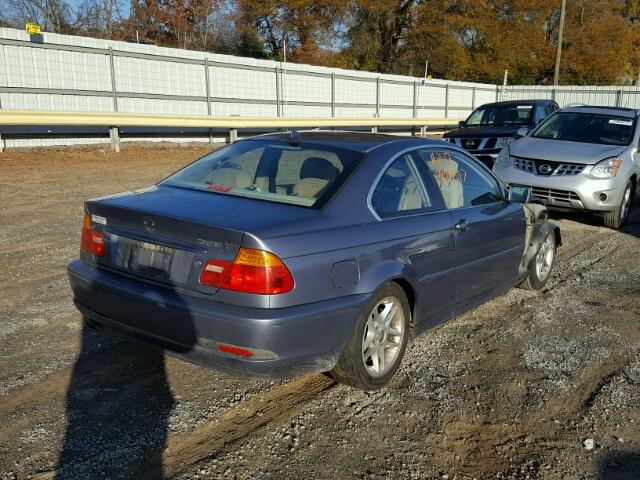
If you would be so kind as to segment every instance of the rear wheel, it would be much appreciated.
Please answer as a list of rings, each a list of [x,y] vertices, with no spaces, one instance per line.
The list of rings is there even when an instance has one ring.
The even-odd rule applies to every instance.
[[[629,180],[626,186],[619,206],[614,210],[610,212],[606,212],[604,216],[604,225],[609,228],[618,229],[622,227],[626,221],[633,205],[634,193],[633,183]]]
[[[519,287],[531,290],[541,290],[546,284],[550,276],[554,264],[556,244],[555,237],[555,232],[551,231],[542,243],[538,252],[529,265],[529,272],[527,278]]]
[[[408,339],[411,312],[407,298],[403,290],[397,284],[391,283],[383,286],[373,297],[357,323],[353,333],[334,368],[328,374],[337,381],[364,390],[373,390],[381,387],[390,381],[398,368],[404,355]]]

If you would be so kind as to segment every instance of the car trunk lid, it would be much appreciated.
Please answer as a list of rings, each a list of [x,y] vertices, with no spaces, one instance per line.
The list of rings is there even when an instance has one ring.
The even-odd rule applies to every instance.
[[[104,257],[96,257],[96,262],[100,267],[164,285],[211,294],[217,293],[218,288],[200,284],[199,278],[203,268],[210,259],[233,261],[249,228],[254,231],[267,225],[315,214],[314,210],[179,188],[161,186],[86,201],[86,210],[92,218],[93,226],[103,232],[105,239],[106,252]]]

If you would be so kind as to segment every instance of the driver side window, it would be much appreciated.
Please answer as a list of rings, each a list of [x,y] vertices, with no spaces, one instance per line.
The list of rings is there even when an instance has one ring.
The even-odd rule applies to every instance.
[[[432,175],[439,188],[447,208],[451,209],[471,207],[496,203],[503,201],[503,195],[500,187],[496,180],[479,165],[475,159],[469,158],[457,151],[444,149],[423,149],[416,152],[424,168],[423,174]]]

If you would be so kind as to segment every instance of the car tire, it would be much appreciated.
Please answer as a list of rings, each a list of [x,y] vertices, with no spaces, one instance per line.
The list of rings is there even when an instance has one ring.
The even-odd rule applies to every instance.
[[[613,229],[620,229],[625,223],[628,218],[634,202],[635,194],[633,183],[629,180],[626,186],[619,206],[615,210],[605,213],[604,218],[604,223],[605,227]]]
[[[411,311],[407,297],[401,287],[394,283],[388,283],[379,289],[368,303],[363,313],[356,324],[354,331],[341,354],[335,366],[328,374],[336,381],[363,390],[374,390],[382,387],[389,382],[399,367],[407,346],[411,321]]]
[[[521,288],[531,290],[541,290],[545,286],[549,279],[555,261],[556,243],[555,232],[551,231],[542,243],[538,252],[531,261],[529,265],[527,278],[518,286]]]

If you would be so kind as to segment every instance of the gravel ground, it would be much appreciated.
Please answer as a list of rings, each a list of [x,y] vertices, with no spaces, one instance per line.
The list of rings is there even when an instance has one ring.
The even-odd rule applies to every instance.
[[[516,289],[414,340],[394,381],[384,390],[366,393],[335,384],[320,374],[285,382],[264,383],[232,378],[197,367],[111,336],[84,329],[73,306],[65,274],[66,263],[77,255],[83,199],[150,184],[207,151],[201,147],[153,148],[130,147],[119,154],[88,148],[10,151],[0,154],[0,359],[0,479],[29,478],[258,478],[579,479],[640,479],[640,385],[631,380],[640,370],[640,258],[640,208],[623,232],[608,231],[586,216],[555,216],[565,238],[551,282],[543,292],[535,293]]]

